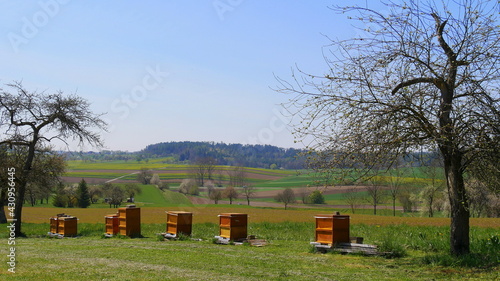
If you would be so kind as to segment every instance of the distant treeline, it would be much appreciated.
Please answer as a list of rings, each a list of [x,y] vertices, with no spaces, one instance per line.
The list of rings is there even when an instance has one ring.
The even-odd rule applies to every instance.
[[[268,168],[300,169],[304,168],[305,163],[303,158],[297,155],[305,150],[290,148],[282,148],[270,145],[254,145],[232,144],[209,142],[195,142],[185,141],[183,142],[167,142],[149,145],[139,153],[152,158],[163,157],[174,157],[177,161],[193,163],[204,158],[210,158],[214,159],[217,165],[234,165],[249,167]]]
[[[65,155],[67,160],[102,161],[143,161],[148,162],[150,159],[167,158],[162,162],[172,164],[195,164],[208,158],[213,159],[214,165],[241,166],[258,168],[285,169],[299,169],[314,168],[314,163],[308,166],[306,154],[313,158],[319,156],[314,153],[307,153],[306,149],[282,148],[270,145],[254,145],[232,144],[209,142],[200,142],[184,141],[182,142],[166,142],[148,145],[145,149],[135,152],[105,150],[98,152],[60,152]],[[398,166],[416,167],[423,166],[440,166],[439,154],[435,151],[423,151],[421,152],[414,152],[402,155]],[[346,168],[356,166],[358,156],[363,158],[363,153],[347,159],[352,159],[352,163],[346,163],[346,166],[337,166],[337,168]],[[384,169],[387,167],[379,167],[379,169]]]
[[[197,142],[186,141],[182,142],[167,142],[149,145],[145,149],[136,152],[116,151],[105,150],[98,152],[62,152],[68,160],[101,161],[149,161],[149,159],[162,158],[167,158],[164,163],[175,164],[194,164],[208,158],[212,158],[216,165],[241,166],[257,168],[286,169],[301,169],[305,168],[305,158],[298,155],[301,152],[305,152],[305,150],[290,148],[282,148],[270,145],[254,145],[232,144],[208,142]]]

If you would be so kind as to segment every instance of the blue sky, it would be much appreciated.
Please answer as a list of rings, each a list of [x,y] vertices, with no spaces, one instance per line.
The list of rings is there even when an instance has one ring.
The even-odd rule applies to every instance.
[[[326,69],[321,50],[329,41],[325,36],[343,38],[354,36],[357,32],[345,15],[337,14],[327,7],[344,1],[276,1],[254,0],[162,1],[88,1],[66,0],[0,1],[0,84],[21,80],[28,90],[54,92],[60,90],[69,94],[75,93],[91,102],[93,111],[107,114],[103,117],[109,124],[109,133],[103,133],[106,149],[136,151],[154,143],[172,141],[208,141],[250,144],[269,144],[284,147],[302,147],[295,143],[287,125],[290,119],[282,114],[283,110],[280,105],[289,98],[272,90],[277,84],[274,75],[287,79],[295,65],[308,72],[323,73]],[[365,6],[365,0],[348,2]],[[376,8],[376,3],[370,0],[369,7]],[[69,149],[81,149],[72,145]]]

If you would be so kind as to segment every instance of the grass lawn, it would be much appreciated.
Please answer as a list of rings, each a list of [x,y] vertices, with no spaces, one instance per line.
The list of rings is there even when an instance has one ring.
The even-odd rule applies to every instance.
[[[182,194],[168,190],[162,191],[155,186],[151,185],[141,185],[142,194],[137,194],[135,198],[135,204],[139,207],[166,207],[174,205],[176,206],[181,205],[191,205],[191,201]]]
[[[283,222],[277,223],[261,222],[249,224],[248,232],[269,241],[269,245],[262,247],[227,245],[217,245],[212,243],[213,236],[218,234],[218,226],[214,223],[197,223],[193,225],[193,238],[202,240],[160,241],[155,233],[164,231],[166,224],[142,224],[143,238],[102,238],[103,224],[79,224],[80,237],[59,239],[44,237],[49,224],[25,224],[25,230],[29,238],[17,238],[16,243],[16,274],[9,273],[5,262],[0,271],[0,280],[302,280],[496,280],[499,276],[499,262],[491,264],[500,250],[498,240],[492,241],[499,234],[493,228],[472,228],[473,252],[485,251],[482,256],[493,255],[480,266],[463,260],[447,257],[447,227],[396,225],[382,227],[375,225],[358,224],[351,227],[352,234],[365,237],[366,242],[383,246],[392,240],[403,247],[406,254],[400,258],[371,257],[358,255],[322,254],[313,252],[309,243],[314,237],[314,222]],[[5,257],[8,246],[0,247],[0,255]],[[6,240],[7,234],[2,232],[0,238]],[[478,254],[469,258],[479,258]]]

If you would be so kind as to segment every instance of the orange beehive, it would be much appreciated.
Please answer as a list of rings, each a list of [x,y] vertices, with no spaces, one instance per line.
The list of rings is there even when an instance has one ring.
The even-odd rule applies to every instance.
[[[116,214],[105,215],[105,226],[106,228],[105,233],[111,235],[117,235],[119,232],[119,216],[120,215]]]
[[[235,241],[236,240],[241,240],[247,238],[247,227],[248,215],[239,213],[223,213],[219,215],[220,237]]]
[[[181,233],[185,235],[191,235],[192,229],[192,212],[176,211],[167,211],[167,220],[166,233],[178,236]]]
[[[57,234],[58,232],[58,218],[56,215],[55,217],[51,217],[50,220],[50,233]]]
[[[346,243],[350,243],[349,223],[350,217],[345,215],[340,215],[327,214],[323,215],[315,215],[316,223],[316,227],[315,238],[316,242],[325,244]]]
[[[64,236],[76,236],[77,234],[77,221],[78,221],[76,217],[68,216],[64,216],[66,217],[57,217],[57,233]]]
[[[135,205],[130,205],[123,208],[118,208],[119,222],[119,231],[120,235],[128,236],[132,237],[136,237],[141,235],[140,222],[141,224],[140,215],[140,208],[135,207]]]

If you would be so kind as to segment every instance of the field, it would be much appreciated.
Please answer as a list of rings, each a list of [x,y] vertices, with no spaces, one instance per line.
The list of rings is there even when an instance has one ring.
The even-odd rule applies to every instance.
[[[166,159],[161,158],[139,163],[132,161],[93,162],[75,161],[68,161],[68,171],[63,178],[66,182],[77,183],[83,178],[89,184],[100,184],[106,182],[119,183],[136,182],[137,173],[142,168],[147,168],[158,174],[161,180],[170,183],[174,191],[182,180],[190,177],[191,172],[188,165],[168,164]],[[300,190],[307,188],[311,190],[316,188],[316,177],[305,170],[276,170],[244,167],[247,184],[255,186],[258,190],[252,197],[255,206],[266,207],[279,207],[280,205],[273,200],[274,196],[285,188],[291,188],[295,190],[298,197]],[[326,202],[330,207],[342,207],[343,211],[348,209],[341,194],[348,187],[334,186],[324,191]],[[400,181],[404,185],[413,185],[419,187],[429,181],[420,170],[413,168],[402,171]],[[230,168],[226,166],[215,166],[214,176],[219,178],[218,174],[222,174],[223,184],[227,185],[229,178],[227,172]],[[190,198],[196,204],[209,204],[214,202],[207,199],[203,187],[200,192],[203,198]],[[375,179],[382,184],[389,182],[392,178],[379,176]],[[241,196],[235,200],[235,204],[246,204],[246,199]],[[364,202],[357,208],[366,209],[371,208],[370,203]],[[356,188],[361,195],[365,195],[366,188],[361,186]],[[379,209],[389,208],[387,204],[381,203]],[[229,203],[224,200],[220,203]]]
[[[161,180],[178,184],[183,179],[188,178],[190,173],[189,166],[185,165],[167,164],[163,163],[161,158],[142,163],[121,161],[109,162],[96,162],[68,161],[68,170],[63,178],[69,182],[77,182],[83,178],[89,183],[102,183],[116,178],[113,182],[121,183],[126,182],[135,181],[137,176],[137,171],[143,168],[147,168],[158,174]],[[259,184],[269,181],[273,181],[297,173],[294,171],[251,168],[244,169],[250,184]],[[224,180],[227,180],[227,166],[216,166],[215,170],[219,171],[223,171]]]
[[[201,197],[187,197],[173,190],[161,191],[152,185],[141,185],[142,193],[136,196],[136,205],[141,208],[141,238],[132,239],[125,237],[103,238],[105,215],[114,213],[118,210],[102,203],[94,204],[89,208],[56,208],[46,204],[23,208],[23,230],[27,237],[16,239],[16,274],[8,273],[6,262],[0,272],[0,279],[19,280],[500,280],[500,218],[471,218],[471,254],[459,259],[449,256],[449,217],[426,218],[417,213],[397,212],[397,216],[389,216],[393,210],[380,211],[377,216],[370,215],[371,210],[358,209],[353,215],[348,208],[333,208],[327,205],[312,205],[296,204],[286,211],[281,204],[272,202],[271,195],[285,187],[302,188],[313,180],[309,175],[288,171],[247,168],[247,174],[260,190],[248,207],[242,198],[234,204],[211,204]],[[316,253],[309,243],[314,240],[314,215],[336,212],[350,215],[350,236],[364,237],[364,243],[377,245],[384,256],[342,255],[338,253]],[[67,176],[77,181],[79,176],[85,175],[86,180],[100,182],[122,176],[118,182],[127,182],[127,176],[133,181],[133,173],[146,165],[162,174],[162,178],[178,181],[186,176],[186,166],[172,165],[151,161],[147,163],[88,163],[70,162],[70,171]],[[263,247],[254,247],[247,245],[218,245],[213,243],[214,236],[218,234],[218,214],[227,212],[245,213],[249,215],[248,233],[267,240],[269,244]],[[193,213],[193,237],[174,241],[161,240],[157,234],[166,231],[166,210],[185,210]],[[66,213],[78,217],[78,238],[47,238],[49,217],[59,213]],[[324,195],[329,203],[342,203],[342,186]],[[0,236],[5,242],[5,246],[0,248],[0,255],[6,256],[8,252],[7,231],[1,231]],[[7,225],[0,225],[5,230]]]
[[[248,232],[266,240],[270,243],[263,247],[253,247],[246,245],[217,245],[212,242],[213,236],[218,234],[218,225],[212,222],[196,222],[193,226],[193,240],[165,241],[158,239],[156,234],[165,230],[165,223],[144,223],[141,229],[143,238],[102,238],[103,223],[79,223],[79,238],[49,239],[44,234],[48,229],[48,223],[25,224],[25,231],[29,238],[18,238],[16,242],[17,265],[15,275],[2,269],[0,276],[7,277],[11,280],[495,280],[500,277],[498,271],[500,267],[491,261],[499,257],[500,246],[498,229],[483,227],[472,227],[473,254],[465,259],[453,259],[448,257],[447,226],[423,226],[376,221],[380,216],[371,218],[372,225],[354,223],[351,228],[351,235],[365,237],[365,243],[375,244],[386,250],[394,250],[403,254],[400,258],[314,253],[309,243],[314,237],[314,223],[294,221],[268,222],[253,222],[251,214]],[[0,254],[6,256],[6,247],[1,247]],[[267,210],[267,215],[272,214],[274,210]],[[2,239],[6,239],[7,235],[2,233]],[[215,209],[215,213],[225,210]]]

